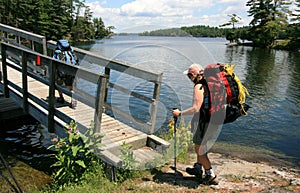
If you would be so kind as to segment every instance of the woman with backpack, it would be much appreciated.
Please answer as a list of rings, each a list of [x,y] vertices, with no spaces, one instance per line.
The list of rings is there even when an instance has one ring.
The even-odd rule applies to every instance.
[[[206,81],[204,77],[204,70],[200,64],[192,64],[189,69],[184,72],[194,84],[192,105],[191,107],[181,111],[178,108],[172,111],[174,117],[193,115],[193,118],[191,123],[193,135],[193,140],[195,151],[197,155],[197,162],[195,163],[193,168],[187,168],[186,172],[199,178],[201,183],[207,185],[214,185],[218,184],[218,182],[212,168],[211,163],[208,157],[207,152],[207,145],[209,141],[215,138],[219,125],[209,124],[209,117],[207,112],[208,106],[209,94],[208,87]],[[203,174],[202,166],[205,172],[205,176],[206,177],[202,178],[202,172]]]

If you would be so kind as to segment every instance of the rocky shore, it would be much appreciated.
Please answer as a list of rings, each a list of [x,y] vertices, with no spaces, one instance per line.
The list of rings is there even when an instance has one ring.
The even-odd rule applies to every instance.
[[[290,166],[278,166],[270,165],[270,163],[264,162],[258,162],[248,161],[238,158],[231,157],[223,154],[215,153],[210,153],[209,156],[211,159],[215,172],[218,176],[219,184],[217,185],[205,186],[198,183],[196,179],[185,172],[185,167],[190,167],[194,163],[185,164],[177,163],[178,172],[176,176],[176,185],[174,185],[175,176],[174,175],[174,170],[171,169],[172,163],[165,165],[160,171],[154,172],[153,177],[149,176],[149,181],[143,182],[141,186],[162,192],[167,189],[171,192],[216,192],[226,193],[229,192],[261,192],[272,193],[300,192],[300,174],[299,170]]]
[[[287,164],[280,163],[276,164],[272,162],[258,161],[241,159],[237,156],[233,156],[217,153],[209,153],[214,170],[218,177],[219,184],[209,186],[201,185],[195,177],[190,175],[185,172],[185,168],[193,166],[193,160],[195,160],[194,154],[190,154],[189,162],[184,163],[178,162],[176,177],[172,166],[174,166],[173,160],[161,167],[145,173],[141,178],[129,180],[129,184],[123,184],[120,186],[125,188],[117,192],[157,192],[162,193],[166,192],[171,193],[183,193],[187,192],[192,193],[200,192],[215,193],[238,193],[242,192],[249,193],[261,192],[266,193],[281,193],[300,192],[300,169]],[[41,172],[35,170],[21,162],[15,162],[11,168],[16,178],[25,192],[32,192],[32,190],[36,190],[50,183],[51,181],[50,177]],[[13,192],[6,180],[12,181],[12,179],[2,178],[5,177],[10,177],[3,167],[2,176],[0,179],[0,192]]]

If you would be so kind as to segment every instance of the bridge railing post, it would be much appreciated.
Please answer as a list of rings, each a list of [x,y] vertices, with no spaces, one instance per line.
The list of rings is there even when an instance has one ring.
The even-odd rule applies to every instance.
[[[23,97],[23,109],[24,113],[26,113],[27,115],[29,106],[28,103],[28,90],[27,73],[27,65],[28,57],[27,52],[26,54],[23,50],[22,55],[22,81]]]
[[[102,114],[104,110],[104,100],[106,96],[105,97],[105,92],[107,88],[107,78],[103,76],[101,76],[98,81],[97,86],[97,93],[95,103],[95,110],[94,121],[95,123],[94,128],[94,132],[100,133],[101,127],[102,118]]]
[[[57,66],[55,61],[51,60],[49,65],[49,83],[50,83],[49,87],[48,108],[48,126],[47,124],[48,130],[49,132],[54,133],[55,131],[55,124],[54,120],[55,112],[55,88],[56,76],[56,72]]]
[[[107,83],[105,84],[107,84],[106,88],[104,92],[105,94],[104,98],[104,102],[107,103],[108,99],[108,86],[109,88],[108,84],[109,84],[110,70],[109,68],[105,67],[104,74],[107,75],[108,79],[107,77]]]
[[[156,83],[155,84],[153,94],[153,102],[151,108],[151,110],[150,129],[149,133],[152,134],[154,133],[155,125],[156,121],[156,117],[158,106],[158,104],[159,98],[161,85],[162,73],[159,77],[160,80]]]
[[[1,45],[1,49],[2,65],[2,69],[3,73],[2,71],[3,84],[4,88],[3,89],[4,96],[7,98],[9,98],[9,92],[8,83],[7,66],[6,60],[7,58],[6,49],[6,45],[2,44]]]

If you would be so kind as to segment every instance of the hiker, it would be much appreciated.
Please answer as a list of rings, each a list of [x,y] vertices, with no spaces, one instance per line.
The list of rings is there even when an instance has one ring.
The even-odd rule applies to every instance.
[[[205,79],[204,78],[204,70],[200,64],[192,64],[189,69],[184,72],[194,84],[192,105],[191,107],[181,111],[178,109],[172,110],[173,116],[177,117],[182,116],[194,115],[191,122],[192,129],[193,135],[193,140],[195,152],[197,156],[197,162],[195,163],[193,168],[186,168],[186,172],[192,175],[194,175],[201,180],[202,184],[209,185],[213,185],[218,184],[216,177],[212,168],[211,163],[208,157],[207,152],[207,143],[215,137],[218,131],[219,125],[209,123],[209,119],[208,115],[204,113],[204,107],[207,103],[209,95],[208,87]],[[206,177],[202,178],[202,172],[203,174],[202,165],[205,171],[205,176]]]
[[[71,64],[78,65],[78,61],[77,57],[74,52],[73,49],[67,40],[62,39],[57,41],[57,46],[54,53],[53,58],[61,60]],[[61,86],[64,84],[69,91],[73,92],[73,84],[75,77],[74,75],[67,74],[61,71],[58,71],[57,74],[57,84]],[[58,91],[59,95],[59,98],[57,98],[57,102],[64,104],[65,100],[64,101],[63,93],[60,91]],[[75,108],[76,106],[77,101],[75,99],[71,98],[71,102],[69,106],[72,108]]]

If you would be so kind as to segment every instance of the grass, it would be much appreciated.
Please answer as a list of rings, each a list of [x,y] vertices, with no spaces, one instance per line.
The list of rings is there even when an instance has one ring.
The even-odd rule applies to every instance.
[[[39,190],[31,191],[29,192],[36,193],[82,193],[80,192],[89,193],[108,193],[132,192],[139,193],[156,192],[160,190],[163,192],[170,188],[166,188],[157,186],[151,186],[145,185],[143,188],[143,182],[147,182],[152,181],[151,172],[150,170],[143,171],[135,173],[131,178],[126,180],[122,182],[113,182],[108,179],[105,175],[101,166],[96,167],[94,171],[86,173],[80,183],[76,184],[72,184],[61,186],[57,188],[53,187],[45,187]]]

